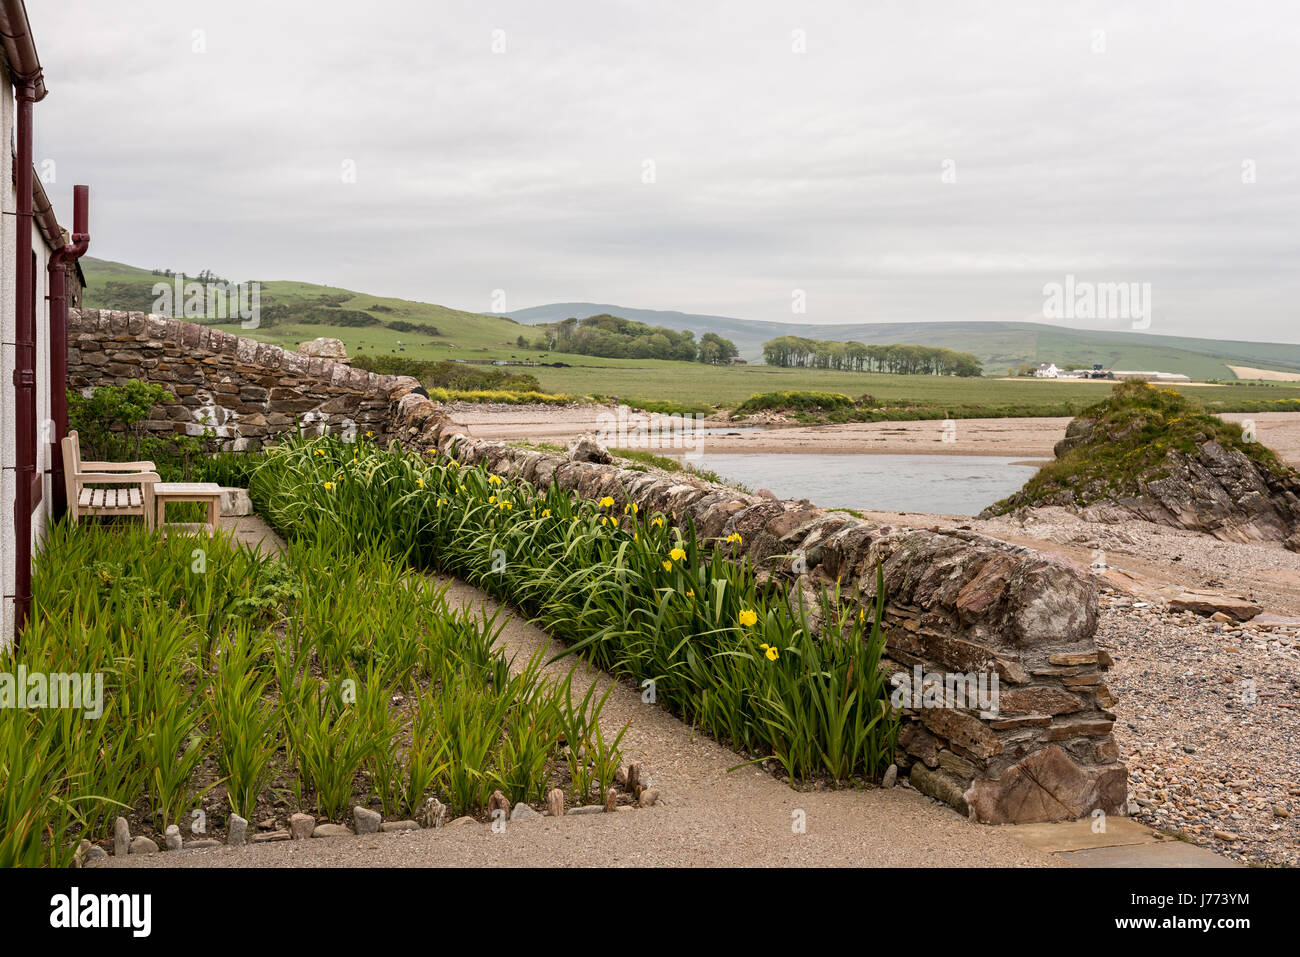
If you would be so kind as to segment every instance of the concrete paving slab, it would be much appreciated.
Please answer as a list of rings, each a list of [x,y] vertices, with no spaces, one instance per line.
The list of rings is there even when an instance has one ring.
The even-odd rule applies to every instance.
[[[1219,855],[1208,849],[1179,840],[1166,840],[1161,842],[1133,845],[1091,848],[1056,854],[1061,860],[1074,866],[1092,868],[1237,868],[1246,866],[1239,862]]]
[[[1094,820],[1089,818],[1073,821],[1016,825],[1007,825],[1002,828],[1031,846],[1052,853],[1075,851],[1094,848],[1156,843],[1173,839],[1129,818],[1110,816],[1105,819],[1104,832],[1094,832]]]

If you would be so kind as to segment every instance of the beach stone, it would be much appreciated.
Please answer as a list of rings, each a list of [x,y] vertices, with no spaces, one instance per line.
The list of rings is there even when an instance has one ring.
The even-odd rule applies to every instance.
[[[213,839],[202,839],[188,842],[184,846],[185,850],[203,849],[223,846],[220,841]]]
[[[316,826],[316,819],[311,815],[299,812],[290,816],[289,823],[290,836],[294,840],[300,840],[310,838]]]
[[[353,834],[352,830],[342,824],[334,823],[324,823],[316,826],[311,834],[312,838],[325,838],[346,836],[350,836]]]
[[[96,844],[87,842],[82,856],[83,866],[90,866],[108,858],[108,854],[103,848]]]
[[[475,819],[471,816],[461,816],[451,821],[447,826],[452,827],[477,823]]]
[[[165,830],[164,837],[166,849],[169,851],[181,850],[183,844],[179,826],[175,824],[171,824]]]
[[[379,833],[382,822],[382,814],[361,806],[354,806],[353,811],[354,822],[357,834],[370,834]]]
[[[540,814],[530,806],[521,802],[515,805],[511,812],[509,820],[512,822],[536,820],[542,818]]]
[[[562,816],[565,812],[565,804],[564,793],[560,788],[555,788],[548,793],[547,798],[546,813],[550,816]]]
[[[237,814],[232,813],[229,817],[227,823],[227,845],[238,846],[246,843],[249,822]]]
[[[617,806],[617,791],[612,787],[608,789],[605,798],[604,811],[613,811]]]
[[[128,821],[120,816],[115,819],[114,826],[114,855],[119,856],[124,856],[129,853],[131,838]]]
[[[893,788],[897,781],[899,770],[897,764],[891,764],[886,770],[882,778],[882,787],[886,789]]]
[[[420,825],[414,820],[405,819],[401,820],[381,823],[381,832],[388,833],[421,829]]]
[[[508,816],[510,808],[508,800],[502,791],[496,790],[490,796],[487,809],[490,819],[494,820],[498,819],[495,812],[499,811],[502,812],[500,820]]]
[[[652,807],[657,802],[659,795],[658,789],[649,788],[642,791],[638,799],[638,806],[645,808]]]
[[[605,809],[604,805],[585,805],[571,808],[566,811],[566,815],[580,815],[604,813]]]
[[[275,830],[256,834],[251,838],[251,843],[257,844],[290,840],[292,837],[290,830]]]
[[[154,854],[159,852],[159,846],[151,839],[144,836],[137,836],[130,841],[129,854]]]

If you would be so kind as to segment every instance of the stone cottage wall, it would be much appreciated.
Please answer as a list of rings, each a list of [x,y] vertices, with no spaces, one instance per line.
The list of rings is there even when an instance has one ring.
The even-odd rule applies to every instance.
[[[1115,698],[1104,682],[1110,659],[1095,643],[1098,595],[1086,570],[972,533],[940,533],[894,528],[800,502],[757,497],[691,477],[666,476],[474,439],[420,392],[414,379],[375,375],[176,320],[87,309],[71,319],[69,362],[74,387],[87,387],[139,377],[168,386],[180,401],[156,412],[151,430],[201,432],[200,415],[216,411],[218,435],[232,448],[251,448],[303,421],[313,431],[365,430],[414,450],[432,449],[544,488],[552,484],[591,499],[606,496],[694,524],[701,538],[723,538],[736,532],[761,575],[802,593],[814,608],[817,591],[838,582],[869,610],[876,592],[876,567],[883,569],[888,670],[902,673],[997,675],[1000,695],[997,715],[982,715],[977,707],[905,707],[898,749],[898,765],[916,788],[986,823],[1027,822],[1078,818],[1096,810],[1123,815],[1127,806],[1127,774],[1112,734]]]
[[[391,438],[384,429],[392,417],[390,395],[397,389],[409,390],[419,385],[413,378],[376,375],[329,359],[311,357],[193,323],[136,312],[88,309],[69,312],[69,386],[84,392],[97,386],[141,379],[166,387],[176,396],[176,402],[153,409],[145,429],[157,435],[177,433],[200,436],[210,429],[222,447],[234,450],[256,449],[282,433],[299,429],[309,434],[373,432],[382,440]]]

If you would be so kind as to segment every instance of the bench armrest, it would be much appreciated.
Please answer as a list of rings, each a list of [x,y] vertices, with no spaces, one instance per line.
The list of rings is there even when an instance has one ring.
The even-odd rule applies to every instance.
[[[82,461],[80,464],[84,470],[92,472],[135,471],[156,471],[155,463],[151,461],[143,461],[119,463],[91,461]]]
[[[138,472],[134,473],[76,473],[74,477],[76,482],[81,485],[102,484],[152,484],[160,482],[160,476],[155,472]]]

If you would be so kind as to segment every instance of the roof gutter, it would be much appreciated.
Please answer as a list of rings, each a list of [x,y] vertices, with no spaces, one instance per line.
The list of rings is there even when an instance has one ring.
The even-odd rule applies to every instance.
[[[23,0],[0,0],[0,41],[17,87],[27,81],[33,84],[33,103],[44,99],[48,92],[45,86],[42,71]]]

